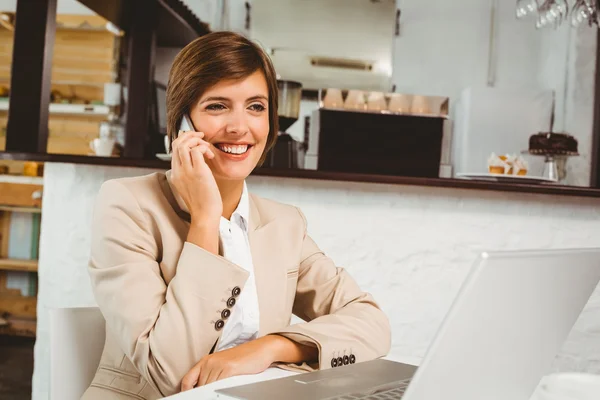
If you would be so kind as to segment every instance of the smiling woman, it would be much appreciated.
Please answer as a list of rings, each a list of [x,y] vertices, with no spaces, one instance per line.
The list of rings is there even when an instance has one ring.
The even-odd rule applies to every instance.
[[[109,180],[101,188],[94,211],[91,254],[89,271],[96,300],[106,320],[107,332],[105,348],[95,378],[82,399],[155,399],[236,375],[258,373],[273,365],[304,370],[331,368],[384,356],[389,351],[391,335],[388,320],[369,293],[362,292],[345,270],[335,265],[308,236],[304,214],[298,208],[249,194],[245,181],[275,142],[277,135],[277,85],[275,72],[267,55],[256,44],[234,33],[220,32],[200,37],[182,50],[173,63],[167,93],[168,132],[172,153],[171,170],[141,177]],[[290,326],[292,313],[307,322]]]

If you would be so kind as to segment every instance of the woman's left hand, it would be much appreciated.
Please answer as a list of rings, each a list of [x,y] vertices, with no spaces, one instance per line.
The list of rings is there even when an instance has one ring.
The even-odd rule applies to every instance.
[[[267,369],[272,363],[276,361],[278,351],[281,347],[281,341],[288,341],[288,339],[278,336],[273,336],[269,335],[237,346],[233,348],[217,352],[203,357],[184,377],[182,381],[181,390],[184,391],[230,377],[240,375],[261,373]]]

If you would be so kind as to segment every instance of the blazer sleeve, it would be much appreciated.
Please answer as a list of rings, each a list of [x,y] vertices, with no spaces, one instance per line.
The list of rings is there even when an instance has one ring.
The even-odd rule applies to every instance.
[[[391,333],[388,319],[376,303],[371,295],[362,291],[356,283],[344,269],[336,266],[333,261],[324,254],[306,232],[306,220],[302,212],[298,210],[304,222],[304,233],[296,295],[293,308],[293,313],[304,320],[309,322],[293,325],[277,333],[301,344],[317,346],[319,355],[318,366],[313,366],[320,369],[331,368],[345,362],[360,362],[370,360],[387,355],[391,346]],[[305,363],[304,367],[312,368]]]
[[[159,266],[160,249],[161,245],[152,233],[150,220],[143,212],[132,193],[119,181],[106,181],[100,190],[93,215],[91,256],[89,266],[92,287],[97,302],[106,320],[107,326],[117,339],[121,348],[139,372],[161,395],[166,396],[179,392],[181,379],[200,358],[210,352],[219,335],[215,325],[222,310],[227,307],[225,303],[235,285],[242,289],[249,275],[246,271],[222,258],[188,242],[184,244],[178,262],[175,275],[168,285],[163,278]]]

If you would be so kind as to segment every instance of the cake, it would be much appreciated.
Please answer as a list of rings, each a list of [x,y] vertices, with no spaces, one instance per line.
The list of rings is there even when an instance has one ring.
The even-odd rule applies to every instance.
[[[546,132],[542,132],[531,136],[529,140],[529,152],[533,154],[576,154],[578,151],[578,142],[573,136],[566,134]]]

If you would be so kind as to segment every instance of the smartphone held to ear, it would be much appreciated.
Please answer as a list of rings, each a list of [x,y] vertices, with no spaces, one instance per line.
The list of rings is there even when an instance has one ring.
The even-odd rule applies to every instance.
[[[193,127],[193,125],[188,115],[186,114],[184,114],[179,128],[180,131],[195,131],[195,129]]]

